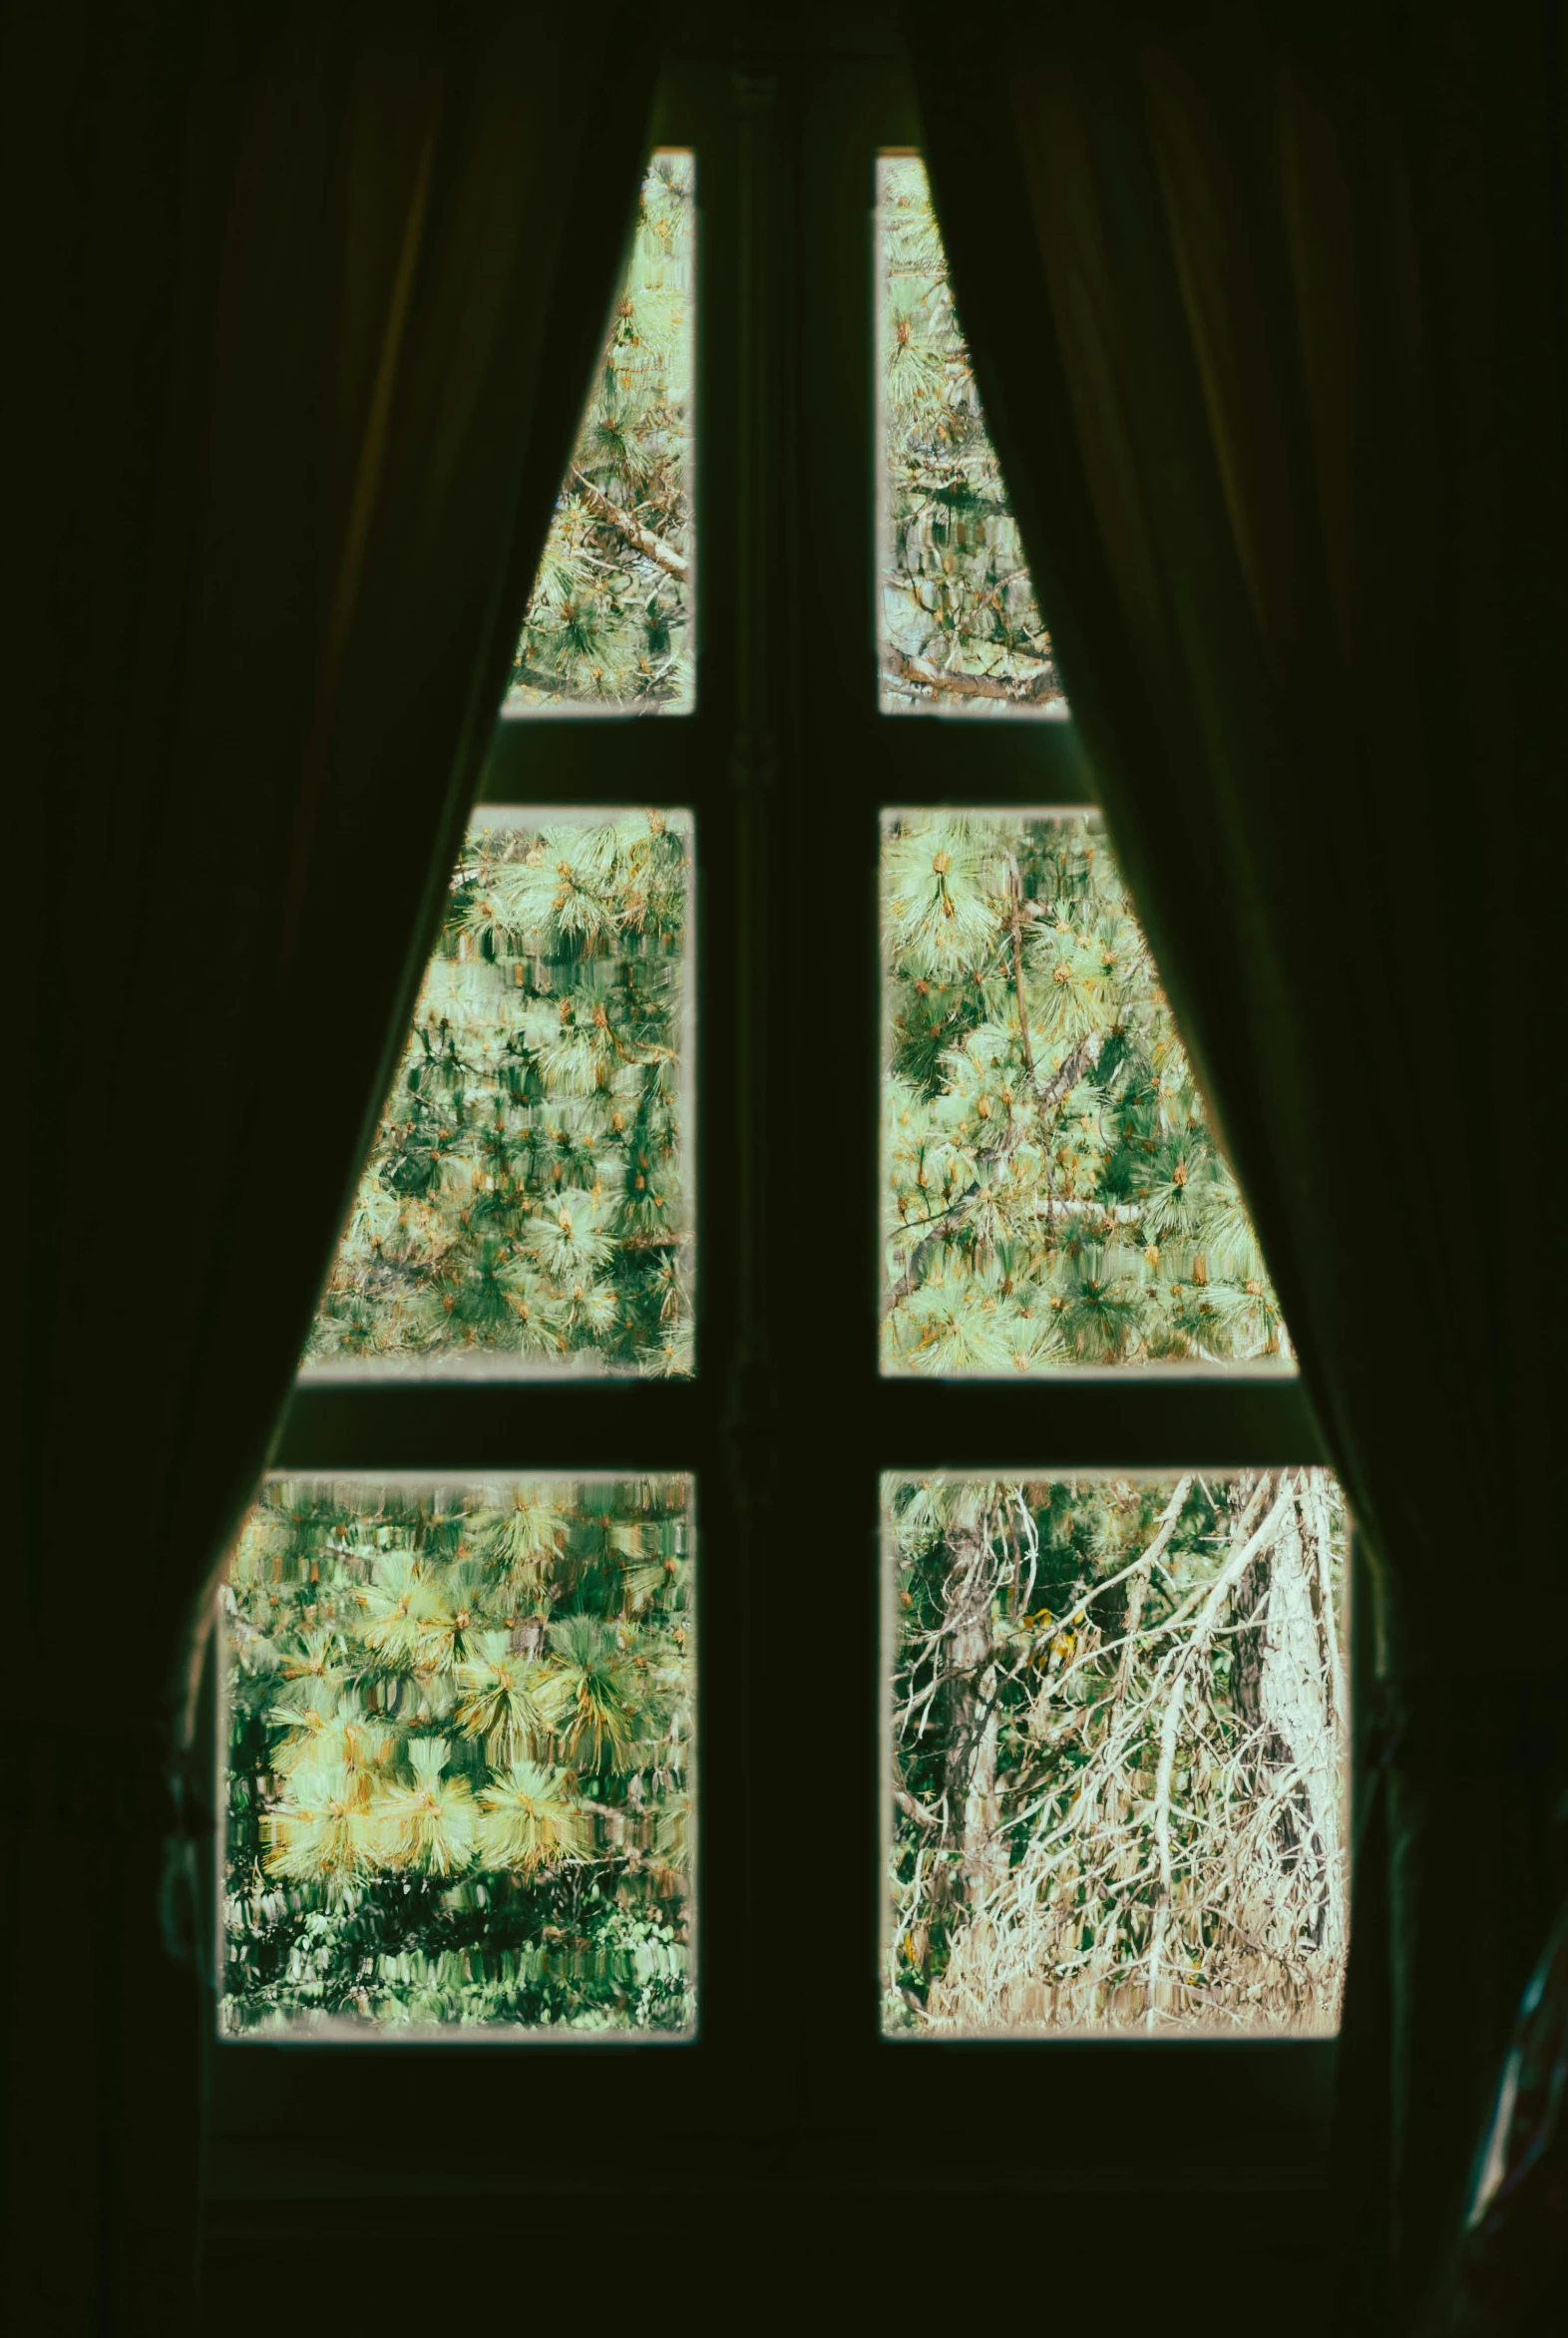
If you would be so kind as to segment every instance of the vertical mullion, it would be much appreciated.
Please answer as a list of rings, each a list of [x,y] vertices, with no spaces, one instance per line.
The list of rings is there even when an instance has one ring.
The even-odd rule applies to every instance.
[[[779,970],[787,1043],[776,1073],[779,1156],[793,1160],[793,1199],[815,1196],[781,1260],[781,1351],[787,1358],[785,1481],[810,1493],[792,1506],[810,1538],[778,1580],[803,1716],[804,1793],[817,1814],[810,1850],[812,1955],[805,1991],[805,2117],[818,2134],[862,2130],[876,2114],[863,2089],[877,2012],[880,1735],[877,1462],[871,1435],[875,1393],[879,985],[876,923],[876,782],[869,730],[876,717],[871,220],[876,70],[848,61],[831,75],[800,83],[793,112],[795,259],[792,299],[794,373],[786,388],[795,471],[785,587],[794,624],[776,637],[793,670],[789,813],[776,838],[776,860],[789,905],[790,965]]]
[[[716,323],[729,301],[737,267],[733,230],[734,157],[728,115],[711,71],[696,65],[675,82],[685,99],[695,155],[696,220],[694,498],[696,573],[696,685],[694,713],[680,722],[676,751],[685,750],[686,782],[670,790],[670,801],[690,800],[694,817],[695,862],[696,1376],[704,1414],[706,1459],[696,1487],[696,1679],[695,1865],[698,2034],[703,2046],[724,2039],[729,2011],[725,1986],[745,1924],[743,1881],[727,1848],[743,1819],[734,1765],[723,1757],[741,1726],[738,1699],[726,1692],[737,1671],[732,1652],[740,1633],[733,1569],[734,1523],[714,1428],[736,1340],[739,1293],[730,1220],[713,1206],[721,1163],[735,1152],[735,1135],[713,1077],[713,1066],[731,1059],[743,1039],[732,990],[714,973],[734,944],[729,917],[735,844],[723,769],[732,649],[725,620],[734,592],[735,535],[732,523],[733,401],[731,356]]]
[[[775,509],[769,301],[776,270],[776,93],[771,72],[712,68],[713,143],[702,221],[709,257],[698,321],[702,353],[700,441],[707,449],[699,523],[709,549],[701,580],[699,689],[711,719],[699,925],[705,1030],[699,1086],[703,1147],[698,1205],[705,1259],[698,1367],[714,1405],[725,1407],[727,1469],[702,1492],[703,1601],[700,1776],[701,2038],[715,2081],[714,2111],[731,2133],[773,2137],[791,2123],[792,2060],[786,2023],[760,2012],[758,1942],[767,1929],[776,1779],[769,1776],[769,1582],[777,1568],[772,1504],[778,1465],[769,1233],[778,1202],[768,1122],[771,1000],[768,819],[776,794],[775,670],[771,645]]]

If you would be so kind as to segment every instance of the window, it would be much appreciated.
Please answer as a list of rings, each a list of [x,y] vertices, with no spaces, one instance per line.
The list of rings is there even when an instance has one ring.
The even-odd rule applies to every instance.
[[[439,2043],[390,2054],[218,2043],[216,2195],[236,2220],[336,2183],[331,2107],[350,2089],[360,2134],[439,2115],[483,2055],[486,2089],[527,2091],[528,2121],[495,2121],[487,2182],[591,2148],[611,2100],[626,2132],[655,2133],[691,2181],[762,2144],[833,2181],[848,2138],[887,2172],[905,2163],[914,2133],[968,2133],[981,2086],[988,2147],[1022,2168],[1142,2148],[1307,2168],[1325,2116],[1333,2044],[1308,2036],[1125,2050],[1100,2039],[1008,2040],[1006,2020],[927,2022],[928,1983],[905,1953],[919,1924],[890,1900],[892,1689],[919,1668],[893,1611],[911,1501],[923,1485],[972,1490],[975,1520],[1019,1485],[1028,1522],[998,1524],[1023,1559],[1043,1513],[1099,1505],[1102,1542],[1177,1508],[1169,1559],[1186,1596],[1199,1543],[1254,1500],[1328,1501],[1316,1436],[1262,1280],[1174,1235],[1170,1271],[1128,1265],[1146,1300],[1139,1338],[1191,1360],[1204,1290],[1241,1293],[1229,1337],[1242,1368],[1106,1368],[1087,1332],[1079,1367],[1056,1368],[1050,1301],[1082,1253],[1036,1260],[1037,1352],[924,1369],[918,1330],[881,1348],[890,1294],[918,1262],[890,1240],[888,1168],[922,1165],[884,1148],[886,856],[915,838],[956,903],[962,880],[936,827],[988,821],[973,885],[982,901],[1004,859],[1085,856],[1092,791],[1036,613],[1012,585],[940,670],[916,624],[884,632],[890,527],[872,398],[881,305],[874,233],[878,157],[916,145],[908,88],[893,60],[782,57],[745,74],[698,58],[667,77],[659,140],[696,157],[695,514],[701,581],[691,693],[644,719],[648,627],[692,659],[690,600],[615,615],[603,720],[549,702],[501,720],[481,796],[534,850],[545,805],[564,823],[644,804],[689,814],[695,893],[695,1132],[689,1193],[700,1197],[690,1372],[316,1368],[302,1374],[277,1455],[285,1482],[443,1491],[448,1520],[549,1485],[571,1542],[615,1501],[688,1504],[701,1786],[694,2039],[657,2055],[575,2032],[512,2047],[458,2024]],[[1112,1635],[1031,1591],[1018,1611],[1022,1675],[1033,1698]],[[551,1807],[523,1781],[531,1812],[474,1797],[468,1819],[525,1866]],[[1086,1199],[1121,1234],[1085,1132],[1074,1192],[1057,1191],[1046,1232]],[[572,625],[565,592],[545,605],[528,671]],[[916,1313],[944,1261],[928,1251],[901,1303]],[[991,709],[986,720],[931,719],[950,696]],[[1191,1936],[1171,1917],[1162,1954],[1191,1954]],[[998,687],[944,694],[941,671]],[[590,1322],[573,1353],[605,1361]],[[900,1790],[935,1802],[919,1773]]]
[[[887,2033],[918,2038],[1133,2028],[1145,2033],[1335,2030],[1347,1948],[1346,1519],[1336,1486],[1322,1469],[950,1472],[886,1476],[889,1716]],[[880,900],[884,997],[882,1369],[946,1380],[1108,1374],[1111,1411],[1128,1370],[1230,1377],[1292,1370],[1289,1334],[1105,836],[1090,811],[985,810],[953,759],[948,806],[883,810]],[[922,163],[902,154],[878,163],[881,701],[890,725],[945,715],[1022,724],[1067,710],[979,399]]]

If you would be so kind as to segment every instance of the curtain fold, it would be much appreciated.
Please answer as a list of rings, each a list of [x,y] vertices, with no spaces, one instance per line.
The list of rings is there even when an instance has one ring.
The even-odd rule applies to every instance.
[[[1563,798],[1558,690],[1565,635],[1565,69],[1559,12],[1545,1],[1279,6],[1062,0],[1006,12],[961,52],[934,0],[907,6],[931,180],[981,394],[1112,836],[1272,1267],[1330,1454],[1348,1490],[1372,1569],[1382,1719],[1357,1896],[1342,2072],[1342,2156],[1355,2167],[1345,2208],[1344,2327],[1413,2327],[1443,2254],[1514,2003],[1550,1915],[1554,1806],[1568,1772],[1561,1688],[1568,1675],[1568,1582],[1549,1460],[1563,1393],[1551,1195],[1561,1151]]]
[[[6,1026],[12,1117],[4,1154],[24,1392],[7,1414],[9,1670],[0,1847],[8,2148],[3,2319],[33,2333],[192,2330],[201,2056],[211,2008],[189,1869],[205,1797],[187,1755],[215,1573],[258,1475],[406,1026],[610,299],[646,149],[654,59],[643,32],[478,0],[251,8],[202,0],[59,0],[11,11],[0,42],[0,215],[11,348],[0,391],[10,573],[4,686],[13,974]]]

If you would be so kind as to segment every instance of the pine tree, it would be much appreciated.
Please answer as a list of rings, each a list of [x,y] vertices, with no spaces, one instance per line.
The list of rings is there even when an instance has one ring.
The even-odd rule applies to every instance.
[[[885,710],[959,711],[968,716],[1026,711],[1065,714],[1066,706],[994,452],[983,422],[971,359],[958,321],[924,166],[908,156],[880,164],[881,314],[880,323],[883,436],[882,697]]]
[[[884,1340],[890,1367],[941,1372],[1029,1370],[1062,1365],[1284,1360],[1290,1353],[1279,1309],[1231,1173],[1215,1144],[1145,944],[1097,827],[1091,819],[931,813],[890,819],[883,854],[883,935],[892,1062],[886,1086],[887,1271]]]
[[[690,2019],[686,1931],[692,1696],[686,1484],[668,1478],[620,1482],[426,1486],[349,1481],[270,1482],[244,1528],[223,1594],[228,1753],[223,2025],[233,2035],[332,2022],[376,2026],[505,2023],[585,2029],[683,2027]]]
[[[431,1369],[504,1358],[515,1365],[620,1367],[665,1374],[689,1371],[691,1331],[683,1073],[689,822],[681,815],[645,812],[602,821],[568,817],[544,830],[512,813],[473,828],[452,881],[446,917],[399,1072],[334,1262],[306,1358],[315,1364],[369,1361]]]
[[[642,184],[630,264],[563,487],[516,655],[504,711],[510,714],[571,707],[621,712],[687,712],[694,701],[690,418],[693,351],[694,165],[689,154],[655,154]]]

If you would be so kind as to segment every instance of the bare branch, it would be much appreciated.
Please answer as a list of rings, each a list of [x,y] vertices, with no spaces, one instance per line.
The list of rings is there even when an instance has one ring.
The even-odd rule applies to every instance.
[[[1009,924],[1013,982],[1018,1012],[1020,1039],[1026,1079],[1031,1092],[1037,1088],[1034,1060],[1028,1027],[1028,1007],[1025,991],[1022,941],[1022,883],[1016,857],[1008,853]]]
[[[1042,705],[1063,700],[1065,695],[1055,677],[1053,666],[1045,665],[1038,674],[1008,680],[986,674],[971,674],[938,667],[887,644],[884,651],[887,668],[895,678],[922,688],[957,698],[987,698],[1028,705]]]
[[[1190,1473],[1179,1480],[1153,1538],[1138,1560],[1095,1590],[1096,1597],[1125,1580],[1129,1581],[1125,1620],[1128,1627],[1119,1664],[1115,1697],[1118,1704],[1125,1701],[1130,1685],[1136,1639],[1152,1568],[1162,1557],[1179,1522],[1194,1481]]]
[[[1160,1885],[1155,1905],[1147,1988],[1147,2023],[1153,2029],[1157,2018],[1157,1991],[1160,1963],[1169,1922],[1171,1891],[1169,1852],[1170,1793],[1178,1733],[1187,1680],[1213,1634],[1230,1593],[1257,1557],[1272,1544],[1294,1506],[1295,1490],[1288,1479],[1282,1479],[1280,1493],[1264,1521],[1251,1537],[1241,1539],[1210,1587],[1202,1608],[1178,1660],[1162,1723],[1155,1796],[1154,1829],[1160,1860]]]

